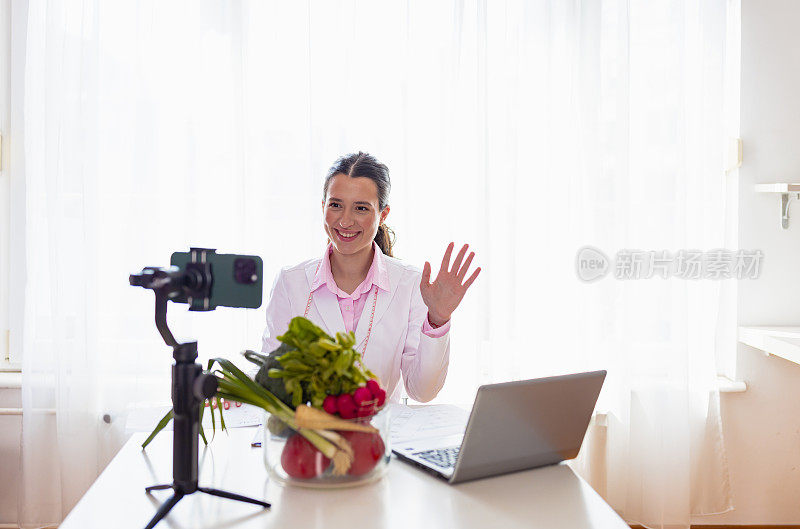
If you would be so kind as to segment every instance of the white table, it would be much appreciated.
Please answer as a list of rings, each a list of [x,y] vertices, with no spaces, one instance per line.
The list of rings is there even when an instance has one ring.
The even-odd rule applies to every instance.
[[[204,450],[201,442],[200,484],[242,494],[272,503],[269,509],[197,493],[185,497],[156,528],[188,529],[233,527],[242,528],[330,528],[355,529],[380,527],[409,529],[437,527],[584,529],[588,528],[629,529],[627,525],[586,483],[563,464],[460,484],[453,486],[393,458],[387,473],[380,481],[358,487],[334,490],[315,490],[282,486],[270,481],[262,461],[261,448],[250,448],[254,428],[230,429],[230,435],[217,433],[216,439]],[[145,486],[171,482],[171,432],[163,431],[144,452],[139,448],[146,434],[134,434],[64,521],[60,529],[119,528],[143,528],[161,503],[171,495],[171,490],[157,491],[150,497],[144,491]]]

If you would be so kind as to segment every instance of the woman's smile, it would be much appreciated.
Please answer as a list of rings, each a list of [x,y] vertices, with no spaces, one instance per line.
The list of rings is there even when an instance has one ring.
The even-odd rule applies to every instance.
[[[360,232],[356,231],[357,232],[350,232],[339,230],[334,228],[334,230],[339,237],[343,242],[348,242],[356,239]]]
[[[333,245],[334,251],[340,255],[346,255],[351,259],[356,256],[364,261],[363,265],[368,267],[372,257],[372,247],[380,223],[388,213],[389,207],[385,205],[384,212],[379,211],[378,189],[376,183],[366,177],[351,177],[345,174],[338,173],[331,178],[326,193],[326,198],[322,205],[324,217],[323,221],[326,234]],[[339,259],[338,255],[334,260]]]

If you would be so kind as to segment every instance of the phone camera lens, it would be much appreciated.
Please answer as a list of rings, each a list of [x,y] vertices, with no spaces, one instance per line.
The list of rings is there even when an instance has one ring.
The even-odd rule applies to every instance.
[[[236,283],[249,285],[255,283],[258,279],[256,263],[254,259],[250,258],[238,258],[234,260],[234,278]]]

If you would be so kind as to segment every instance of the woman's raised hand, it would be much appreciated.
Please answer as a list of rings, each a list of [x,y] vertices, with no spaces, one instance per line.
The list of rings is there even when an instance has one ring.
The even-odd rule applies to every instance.
[[[456,257],[450,269],[450,259],[454,245],[452,241],[448,246],[444,255],[439,272],[434,282],[430,284],[431,267],[430,263],[426,261],[423,269],[420,289],[423,300],[428,308],[429,319],[432,324],[440,326],[449,321],[452,314],[463,298],[467,290],[475,280],[481,271],[479,266],[464,283],[464,279],[475,254],[472,251],[462,265],[462,261],[468,248],[468,244],[464,245]]]

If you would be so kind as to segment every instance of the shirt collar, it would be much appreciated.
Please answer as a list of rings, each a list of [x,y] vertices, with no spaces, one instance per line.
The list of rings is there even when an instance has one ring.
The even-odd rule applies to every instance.
[[[330,260],[330,256],[333,251],[332,243],[329,243],[325,251],[318,269],[311,286],[312,293],[325,284],[332,293],[340,297],[346,298],[349,297],[356,299],[364,293],[370,291],[373,285],[388,292],[390,288],[388,273],[385,262],[384,255],[377,243],[373,241],[374,256],[369,270],[365,279],[356,289],[351,295],[338,288],[332,275]]]

